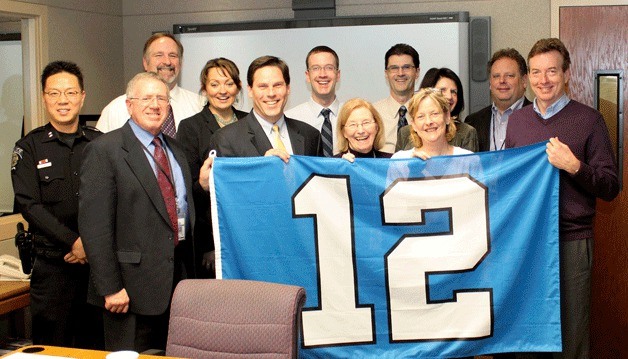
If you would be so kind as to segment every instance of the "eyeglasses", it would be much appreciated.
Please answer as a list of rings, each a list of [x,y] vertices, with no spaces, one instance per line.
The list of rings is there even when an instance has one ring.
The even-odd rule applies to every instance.
[[[354,122],[345,125],[344,127],[349,129],[352,130],[357,130],[360,126],[365,129],[373,127],[376,123],[376,122],[372,120],[370,121],[365,121],[361,123],[352,123]]]
[[[332,65],[327,65],[323,66],[313,65],[315,66],[311,66],[308,70],[311,72],[317,73],[323,71],[321,70],[325,70],[327,72],[332,72],[337,70],[337,68],[336,67]]]
[[[392,65],[391,65],[386,68],[387,71],[392,72],[398,72],[401,68],[402,72],[408,72],[416,68],[415,66],[408,64],[402,66]]]
[[[67,99],[72,100],[76,100],[81,92],[81,91],[74,89],[70,90],[60,91],[58,90],[44,91],[44,94],[47,95],[50,100],[57,101],[63,93]]]
[[[154,97],[146,97],[142,98],[130,97],[127,99],[132,100],[137,100],[140,104],[145,106],[152,103],[156,100],[159,106],[167,105],[169,102],[169,97],[157,96]]]

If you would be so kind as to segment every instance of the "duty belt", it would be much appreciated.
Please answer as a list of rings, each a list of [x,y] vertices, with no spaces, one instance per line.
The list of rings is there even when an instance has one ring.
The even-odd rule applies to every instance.
[[[34,236],[34,251],[37,257],[43,257],[49,259],[63,259],[65,255],[68,251],[61,248],[52,243],[44,236],[36,234]]]

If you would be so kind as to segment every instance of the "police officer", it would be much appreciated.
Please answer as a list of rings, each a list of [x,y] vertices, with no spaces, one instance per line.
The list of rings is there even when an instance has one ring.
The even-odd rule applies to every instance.
[[[87,304],[86,299],[89,271],[86,257],[78,230],[78,202],[79,174],[83,150],[86,144],[102,134],[94,128],[79,125],[78,115],[84,102],[83,76],[78,66],[72,62],[57,61],[46,65],[41,77],[44,103],[49,119],[49,123],[32,131],[16,143],[12,156],[11,173],[17,208],[29,224],[29,230],[33,235],[35,258],[32,274],[30,292],[33,344],[40,344],[100,349],[103,345],[101,313],[96,308]]]

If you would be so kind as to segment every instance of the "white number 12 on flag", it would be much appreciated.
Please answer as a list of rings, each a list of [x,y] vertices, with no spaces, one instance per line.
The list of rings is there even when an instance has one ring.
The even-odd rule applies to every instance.
[[[401,237],[384,256],[384,264],[387,299],[388,328],[390,342],[437,340],[478,339],[492,335],[492,292],[491,288],[473,289],[461,288],[455,291],[453,300],[439,301],[430,300],[429,274],[469,272],[475,269],[489,252],[489,235],[487,193],[486,187],[465,175],[429,179],[408,179],[394,181],[380,196],[383,226],[425,225],[425,213],[431,211],[449,211],[450,230],[444,233],[408,234]],[[353,205],[348,177],[312,175],[293,196],[293,217],[312,217],[314,221],[318,293],[319,302],[317,307],[304,309],[302,316],[304,347],[375,343],[375,305],[359,303],[356,271]]]

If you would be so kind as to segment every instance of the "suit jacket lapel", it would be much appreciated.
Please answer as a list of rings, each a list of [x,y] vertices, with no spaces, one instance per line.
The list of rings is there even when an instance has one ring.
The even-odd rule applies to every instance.
[[[203,109],[201,113],[205,122],[206,122],[209,127],[211,131],[211,133],[215,133],[220,127],[215,117],[209,108],[209,105],[206,105]]]
[[[163,197],[155,175],[146,157],[145,151],[128,123],[123,126],[123,148],[127,153],[124,159],[139,182],[144,189],[154,206],[169,226],[171,225]]]
[[[267,151],[273,147],[263,129],[254,115],[252,111],[250,114],[246,116],[244,120],[247,122],[248,128],[248,133],[249,139],[252,144],[256,149],[260,156],[264,156]]]
[[[297,155],[301,155],[305,153],[304,142],[304,137],[300,133],[298,129],[290,119],[286,118],[285,117],[285,121],[287,126],[288,132],[292,146],[293,154]]]

